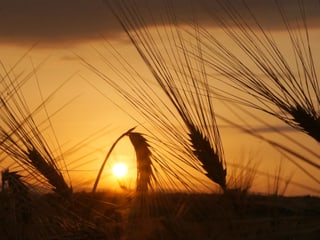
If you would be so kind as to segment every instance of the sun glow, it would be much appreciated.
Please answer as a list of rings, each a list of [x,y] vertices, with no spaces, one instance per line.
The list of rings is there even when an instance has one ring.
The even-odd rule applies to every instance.
[[[123,163],[119,162],[120,163],[117,163],[113,166],[112,171],[115,177],[116,176],[118,178],[120,178],[124,177],[127,173],[127,165]]]

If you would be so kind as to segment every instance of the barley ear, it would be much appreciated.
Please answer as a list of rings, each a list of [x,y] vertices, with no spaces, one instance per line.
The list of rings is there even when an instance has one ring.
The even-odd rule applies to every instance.
[[[314,113],[310,112],[298,104],[296,107],[292,107],[289,111],[293,118],[292,120],[295,124],[299,128],[317,141],[320,142],[320,117],[315,116],[318,114],[312,114]]]
[[[142,134],[135,132],[131,132],[129,135],[130,140],[135,150],[136,156],[137,168],[136,191],[136,197],[132,207],[130,215],[134,219],[138,217],[143,218],[150,216],[152,209],[151,209],[153,205],[148,194],[149,189],[151,186],[151,178],[153,177],[151,156],[151,152],[149,148],[150,147],[145,138]]]
[[[69,187],[60,171],[56,168],[54,164],[48,161],[41,155],[37,149],[33,148],[28,150],[28,157],[31,162],[30,162],[34,168],[46,178],[50,185],[54,187],[53,191],[57,193],[61,196],[67,198],[69,198],[73,190]]]
[[[136,153],[137,169],[137,184],[136,186],[137,192],[148,192],[148,187],[151,183],[151,178],[153,174],[152,171],[152,163],[150,158],[151,156],[151,152],[149,148],[150,147],[145,138],[142,134],[135,132],[130,132],[129,135],[130,140],[134,147]]]
[[[203,168],[207,172],[206,175],[211,180],[220,185],[220,186],[225,192],[226,188],[226,168],[224,168],[223,162],[221,158],[214,149],[211,145],[207,137],[204,136],[197,127],[190,123],[188,124],[189,128],[189,135],[192,148],[194,154],[201,163]]]

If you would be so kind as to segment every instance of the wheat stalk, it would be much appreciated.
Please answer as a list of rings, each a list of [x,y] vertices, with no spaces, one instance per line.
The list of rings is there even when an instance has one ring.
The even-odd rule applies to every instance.
[[[179,154],[171,154],[173,159],[168,161],[172,161],[180,172],[183,172],[182,167],[176,162],[179,161],[203,173],[203,168],[208,177],[225,189],[225,182],[226,170],[224,156],[221,141],[214,114],[214,107],[206,76],[206,71],[201,61],[195,61],[187,56],[189,42],[185,41],[176,21],[176,17],[173,12],[165,12],[162,17],[164,22],[168,21],[174,23],[170,29],[158,28],[154,34],[149,29],[145,19],[141,14],[137,5],[134,1],[122,2],[106,1],[117,18],[155,80],[167,100],[163,100],[158,93],[150,89],[149,83],[133,70],[128,69],[128,73],[134,74],[143,82],[139,83],[133,76],[127,77],[112,66],[113,70],[124,80],[131,91],[126,90],[126,88],[117,84],[93,66],[89,65],[100,77],[113,87],[126,99],[154,126],[166,137],[173,140],[168,144],[172,150],[163,150],[169,152],[178,150]],[[170,122],[171,116],[183,130],[179,129]],[[131,66],[125,60],[119,59],[123,66]],[[198,44],[196,51],[201,55],[201,48]],[[165,106],[162,108],[157,105],[158,101]],[[205,153],[204,155],[202,143],[205,143]],[[146,88],[151,90],[150,94],[145,91]],[[171,170],[165,167],[169,174]],[[189,173],[184,173],[185,179]],[[151,12],[150,19],[154,17]],[[164,41],[170,45],[165,45]],[[166,101],[170,103],[169,107]],[[170,117],[165,114],[169,113]],[[159,37],[160,41],[156,41]]]
[[[50,95],[34,110],[30,111],[23,94],[21,90],[23,84],[29,80],[33,76],[35,69],[22,80],[13,73],[14,69],[7,70],[3,67],[5,74],[1,80],[2,87],[0,101],[0,119],[1,123],[0,130],[0,149],[4,152],[18,164],[24,168],[34,179],[41,183],[48,184],[52,187],[54,191],[64,197],[69,197],[72,190],[68,185],[65,180],[57,165],[57,161],[51,156],[53,155],[39,128],[45,123],[37,124],[33,117],[41,110],[46,110],[46,105],[53,97],[56,92],[62,87],[65,82]],[[50,117],[47,113],[47,122],[50,121]]]
[[[220,92],[222,97],[265,112],[274,116],[295,129],[304,132],[320,143],[320,93],[320,88],[316,65],[311,41],[306,9],[302,0],[296,3],[299,15],[296,24],[289,20],[288,10],[284,8],[280,1],[275,1],[274,18],[279,17],[279,24],[283,23],[284,32],[288,34],[286,47],[291,49],[292,56],[287,56],[287,52],[276,41],[274,36],[259,22],[257,14],[253,13],[249,6],[243,1],[242,12],[238,11],[237,7],[230,1],[216,1],[216,5],[212,6],[209,4],[206,9],[212,19],[213,24],[219,25],[224,32],[227,40],[231,40],[231,44],[227,45],[204,28],[198,30],[204,50],[203,55],[197,56],[205,61],[207,66],[219,74],[221,78],[214,77],[212,85],[215,92]],[[226,86],[231,87],[234,91],[226,91],[215,86],[218,80]],[[242,15],[246,13],[247,19]],[[240,51],[236,55],[234,51]]]

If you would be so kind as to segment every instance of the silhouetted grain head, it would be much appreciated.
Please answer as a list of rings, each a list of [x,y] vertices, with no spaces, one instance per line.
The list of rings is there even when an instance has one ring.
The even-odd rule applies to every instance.
[[[53,161],[48,161],[34,148],[28,150],[28,157],[32,166],[47,179],[50,185],[54,187],[53,191],[66,198],[69,198],[72,192],[72,190],[65,181],[64,177],[62,175],[55,165],[54,166]]]
[[[189,123],[189,128],[190,132],[189,133],[191,145],[194,153],[198,160],[201,162],[202,166],[206,172],[206,176],[216,183],[220,185],[223,190],[226,190],[226,171],[223,160],[219,156],[211,145],[208,139],[193,125]]]
[[[8,182],[8,181],[11,175],[15,174],[16,176],[16,178],[20,178],[20,175],[17,174],[17,172],[11,172],[10,173],[9,168],[4,169],[1,173],[2,181],[2,192],[4,192],[6,187],[6,185],[10,184]]]
[[[2,173],[2,189],[3,193],[6,193],[7,201],[13,204],[9,209],[9,215],[13,215],[16,221],[16,231],[20,231],[20,224],[27,224],[31,217],[31,200],[29,194],[29,188],[23,180],[21,175],[16,171],[9,171],[9,169],[5,169]],[[18,233],[23,235],[23,231]]]
[[[149,150],[149,145],[146,139],[141,133],[136,132],[132,132],[128,135],[129,137],[131,142],[134,147],[136,155],[137,167],[137,178],[136,182],[137,182],[136,186],[137,192],[148,192],[148,188],[151,184],[151,180],[153,176],[152,168],[151,153],[150,148]]]
[[[319,130],[320,88],[318,74],[314,41],[317,33],[313,37],[314,28],[309,26],[315,23],[312,15],[308,18],[308,14],[316,9],[320,9],[319,3],[315,1],[293,1],[289,8],[283,1],[274,1],[273,10],[274,18],[278,20],[275,27],[282,29],[280,38],[277,31],[270,30],[261,19],[270,17],[255,12],[248,3],[243,0],[240,11],[232,1],[216,1],[216,5],[211,10],[209,6],[206,10],[212,19],[212,23],[220,27],[223,34],[223,41],[212,33],[206,27],[200,28],[199,33],[205,53],[200,56],[206,64],[210,68],[216,73],[212,79],[212,86],[215,92],[220,92],[222,96],[238,103],[258,109],[274,116],[297,130],[304,132],[319,142]],[[216,87],[217,81],[230,89],[231,86],[232,91],[226,91],[225,89]],[[285,47],[281,42],[285,37],[286,41]],[[267,24],[274,24],[274,21],[267,22]]]
[[[4,193],[5,185],[8,185],[8,188],[10,188],[10,185],[15,184],[15,182],[19,182],[22,184],[20,184],[21,186],[24,185],[20,180],[21,176],[22,175],[18,174],[18,171],[10,171],[9,168],[7,168],[1,172],[2,178],[2,190]],[[27,188],[26,186],[22,188]]]
[[[290,109],[289,110],[293,119],[292,118],[292,122],[289,122],[289,124],[301,129],[301,131],[302,131],[309,135],[319,142],[320,142],[320,116],[311,113],[304,108],[298,105],[297,106]]]
[[[150,217],[154,203],[152,199],[152,194],[150,190],[153,190],[152,184],[151,180],[155,180],[152,168],[153,168],[151,158],[152,154],[149,148],[150,147],[145,137],[141,133],[135,132],[131,132],[128,136],[134,148],[136,155],[137,170],[136,187],[136,194],[133,205],[130,212],[130,218],[143,218]]]
[[[6,74],[1,82],[0,89],[1,94],[0,101],[0,149],[10,158],[32,176],[31,181],[40,183],[46,187],[53,187],[53,190],[64,197],[70,195],[71,191],[66,182],[58,166],[58,160],[53,157],[53,153],[47,143],[42,132],[43,129],[48,129],[48,126],[56,138],[55,132],[51,124],[50,117],[46,108],[46,104],[51,100],[55,94],[66,82],[61,85],[46,98],[41,101],[32,111],[26,100],[22,87],[33,75],[35,70],[28,73],[26,77],[17,77],[14,73],[14,69],[7,70],[3,69]],[[35,121],[37,114],[42,111],[45,113],[46,119],[39,123]],[[63,157],[58,159],[63,161]],[[39,89],[41,97],[41,89]],[[7,92],[9,94],[3,94]]]
[[[140,5],[135,1],[121,2],[107,1],[112,10],[151,74],[156,85],[162,91],[161,95],[150,87],[147,80],[143,79],[139,74],[122,78],[126,82],[124,87],[105,76],[102,72],[91,66],[98,75],[114,88],[140,112],[159,132],[166,140],[161,139],[152,133],[161,142],[169,142],[162,145],[163,149],[155,149],[155,151],[169,152],[170,157],[165,156],[169,166],[173,165],[186,175],[181,178],[177,175],[177,179],[189,178],[191,182],[195,182],[187,171],[182,169],[178,162],[185,164],[203,174],[203,168],[207,173],[208,178],[225,189],[225,178],[226,174],[221,141],[214,114],[214,108],[206,74],[206,70],[202,61],[188,55],[189,51],[201,55],[202,50],[199,41],[188,41],[188,34],[181,27],[184,23],[179,22],[179,17],[175,15],[175,9],[171,7],[172,2],[161,3],[156,15],[148,11],[147,16],[141,14],[141,9],[148,9],[149,5]],[[121,64],[130,72],[136,73],[127,62],[119,57]],[[116,70],[119,74],[123,76],[122,70]],[[168,28],[165,23],[172,23]],[[125,91],[126,87],[130,88],[130,91]],[[168,166],[162,166],[167,170]]]

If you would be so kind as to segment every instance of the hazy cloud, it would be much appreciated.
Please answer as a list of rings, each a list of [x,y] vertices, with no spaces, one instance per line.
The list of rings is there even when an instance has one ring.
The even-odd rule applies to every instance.
[[[0,3],[0,43],[19,44],[32,44],[36,42],[40,42],[48,45],[61,44],[71,44],[98,38],[102,33],[105,37],[112,38],[119,37],[122,30],[118,23],[102,0],[2,0]],[[274,17],[274,4],[270,4],[271,0],[247,0],[247,2],[253,12],[264,22],[271,28],[279,28],[279,18]],[[177,15],[182,18],[190,16],[194,9],[191,3],[204,3],[208,4],[208,9],[218,15],[224,13],[211,4],[215,1],[208,0],[192,1],[177,0],[172,2]],[[319,0],[306,0],[305,5],[307,12],[309,18],[314,25],[320,25],[319,6]],[[151,14],[155,16],[159,15],[159,5],[163,0],[142,1],[136,1],[140,4],[149,4],[149,8],[142,8],[142,14]],[[282,0],[284,8],[291,14],[288,15],[291,20],[295,20],[297,16],[297,2],[294,0]],[[207,14],[205,8],[198,8],[196,10],[199,21],[208,24],[214,24]],[[242,0],[233,0],[232,2],[240,13],[245,10]]]
[[[0,41],[8,43],[21,44],[40,41],[49,43],[64,42],[83,41],[97,37],[101,33],[106,33],[110,35],[117,34],[120,28],[116,21],[106,7],[101,1],[89,0],[9,0],[0,2]]]

